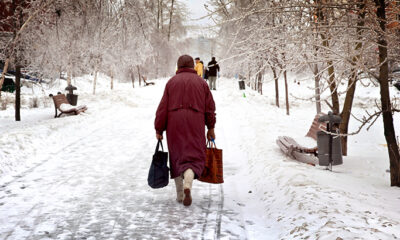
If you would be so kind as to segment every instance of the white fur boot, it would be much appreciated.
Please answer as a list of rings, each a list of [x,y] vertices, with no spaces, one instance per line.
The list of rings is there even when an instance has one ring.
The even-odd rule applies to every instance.
[[[183,201],[183,178],[180,176],[174,179],[175,181],[177,197],[176,200],[180,203],[184,202]]]
[[[188,169],[184,172],[183,177],[184,175],[184,183],[183,187],[184,191],[184,195],[183,204],[186,206],[190,206],[192,202],[191,192],[193,180],[194,178],[194,173],[192,169]]]

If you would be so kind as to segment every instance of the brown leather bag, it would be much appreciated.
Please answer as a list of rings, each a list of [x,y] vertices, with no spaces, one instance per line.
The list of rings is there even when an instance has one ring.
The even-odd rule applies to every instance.
[[[224,182],[223,177],[223,158],[222,149],[217,149],[214,140],[212,143],[208,142],[207,145],[206,154],[206,158],[205,167],[201,176],[199,179],[199,181],[210,183],[218,184]]]

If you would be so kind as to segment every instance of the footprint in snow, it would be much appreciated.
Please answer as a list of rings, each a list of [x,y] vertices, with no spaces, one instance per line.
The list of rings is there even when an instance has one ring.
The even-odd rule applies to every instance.
[[[254,225],[254,222],[249,220],[246,220],[246,223],[249,225]]]

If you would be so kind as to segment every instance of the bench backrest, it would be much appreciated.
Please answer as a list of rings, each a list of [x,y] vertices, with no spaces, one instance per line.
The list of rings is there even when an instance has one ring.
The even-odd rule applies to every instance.
[[[323,123],[318,122],[318,119],[322,116],[327,114],[321,113],[320,113],[316,115],[308,132],[306,135],[308,137],[310,137],[316,140],[317,140],[317,132],[323,130],[327,131],[326,130],[326,124],[322,122]]]
[[[61,104],[70,104],[67,99],[65,95],[63,94],[60,94],[56,95],[52,97],[56,108],[59,108]]]

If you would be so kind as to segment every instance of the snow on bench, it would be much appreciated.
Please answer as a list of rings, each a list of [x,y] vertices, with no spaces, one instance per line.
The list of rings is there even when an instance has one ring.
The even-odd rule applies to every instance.
[[[81,113],[81,112],[85,112],[87,109],[86,105],[76,106],[78,107],[70,105],[65,95],[60,93],[58,93],[58,94],[54,96],[52,94],[48,95],[53,98],[54,103],[55,107],[55,118],[59,117],[63,114],[73,114],[77,115]],[[60,114],[58,114],[57,110],[61,111],[60,112]]]
[[[70,105],[71,104],[62,103],[59,108],[59,110],[63,112],[67,112],[78,111],[86,108],[86,105],[82,105],[77,107]]]

